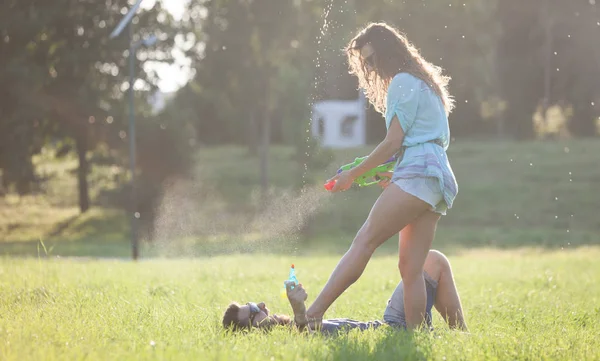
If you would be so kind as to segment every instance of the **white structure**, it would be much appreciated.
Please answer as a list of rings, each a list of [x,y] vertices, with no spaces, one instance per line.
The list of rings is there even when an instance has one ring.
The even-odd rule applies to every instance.
[[[361,91],[358,99],[350,101],[340,100],[328,100],[315,103],[312,109],[312,115],[311,132],[313,137],[317,138],[323,147],[338,148],[356,147],[366,144],[366,99]]]

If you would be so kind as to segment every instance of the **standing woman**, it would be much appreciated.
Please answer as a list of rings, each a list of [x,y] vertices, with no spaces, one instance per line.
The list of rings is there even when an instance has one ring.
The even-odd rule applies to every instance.
[[[424,320],[426,301],[426,290],[423,275],[424,262],[433,241],[438,220],[451,207],[458,190],[457,184],[446,154],[449,143],[448,115],[453,107],[453,101],[448,93],[447,86],[450,78],[442,74],[442,69],[426,61],[404,35],[385,23],[371,23],[350,41],[346,49],[351,74],[357,75],[360,86],[375,109],[385,116],[387,131],[386,137],[360,165],[348,171],[343,171],[328,181],[335,181],[332,192],[344,191],[350,188],[354,180],[365,172],[384,162],[400,151],[399,157],[390,180],[382,182],[384,190],[373,206],[367,219],[355,237],[350,248],[337,265],[326,285],[307,312],[308,319],[320,319],[333,302],[352,284],[360,277],[376,248],[392,236],[400,232],[399,247],[399,268],[404,285],[404,301],[407,327],[413,329],[420,326]]]

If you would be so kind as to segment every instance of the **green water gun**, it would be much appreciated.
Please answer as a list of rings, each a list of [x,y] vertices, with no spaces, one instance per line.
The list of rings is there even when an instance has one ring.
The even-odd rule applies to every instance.
[[[359,177],[353,181],[361,187],[372,185],[377,183],[381,180],[377,173],[382,173],[389,172],[393,171],[397,157],[393,156],[384,163],[366,172]],[[337,173],[339,174],[343,171],[349,170],[357,166],[363,162],[368,157],[368,156],[355,158],[354,162],[344,165],[338,169]],[[325,189],[331,191],[335,184],[336,180],[332,180],[324,185]]]

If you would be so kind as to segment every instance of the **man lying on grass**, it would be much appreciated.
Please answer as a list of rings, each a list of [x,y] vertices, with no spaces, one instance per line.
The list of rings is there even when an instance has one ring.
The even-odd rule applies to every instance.
[[[294,326],[301,330],[318,331],[325,333],[334,333],[341,330],[348,330],[356,328],[363,330],[387,325],[404,329],[406,328],[403,296],[403,284],[401,280],[389,300],[383,316],[383,321],[377,321],[361,322],[349,319],[309,320],[306,315],[306,305],[307,294],[301,283],[292,289],[292,283],[286,282],[287,295],[294,313],[294,321],[287,315],[272,315],[264,302],[258,303],[249,302],[243,305],[234,302],[229,305],[223,316],[223,325],[226,329],[237,330],[254,328],[267,329],[277,325],[287,325]],[[431,310],[434,306],[451,328],[457,328],[468,332],[463,316],[463,312],[459,296],[454,281],[450,264],[447,258],[440,251],[430,250],[424,264],[424,274],[427,296],[426,317],[427,327],[432,328]]]

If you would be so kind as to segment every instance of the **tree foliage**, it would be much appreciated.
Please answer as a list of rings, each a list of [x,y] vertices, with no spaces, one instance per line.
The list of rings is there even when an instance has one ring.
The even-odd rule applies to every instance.
[[[386,21],[403,30],[429,60],[443,67],[452,78],[450,89],[459,104],[451,117],[452,134],[457,137],[486,136],[529,139],[535,136],[531,116],[556,104],[573,110],[567,126],[574,137],[594,135],[600,108],[600,48],[593,45],[600,31],[600,19],[595,1],[527,0],[450,0],[445,2],[372,0],[189,0],[182,21],[175,21],[159,4],[135,17],[136,40],[153,32],[162,39],[156,47],[139,51],[137,60],[170,61],[175,38],[179,35],[185,55],[191,60],[194,78],[177,93],[160,115],[149,115],[146,97],[155,87],[156,75],[136,66],[136,95],[140,132],[140,166],[155,194],[168,176],[184,172],[195,146],[233,143],[246,145],[251,155],[262,154],[271,142],[295,145],[299,164],[309,164],[316,145],[307,134],[312,103],[325,98],[352,99],[357,97],[356,81],[348,73],[342,49],[358,29],[371,21]],[[10,0],[0,3],[0,164],[3,185],[24,193],[31,192],[36,179],[32,156],[48,143],[60,144],[58,156],[71,151],[78,152],[81,199],[86,200],[85,182],[90,166],[87,154],[102,143],[117,151],[116,163],[126,161],[128,133],[124,94],[127,90],[127,35],[109,41],[108,35],[130,5],[126,0],[89,1],[67,0],[46,1]],[[380,140],[385,130],[381,117],[370,109],[368,122],[370,143]],[[263,184],[268,178],[268,163],[263,163]],[[322,158],[313,161],[321,167]],[[82,200],[82,211],[88,207]]]

